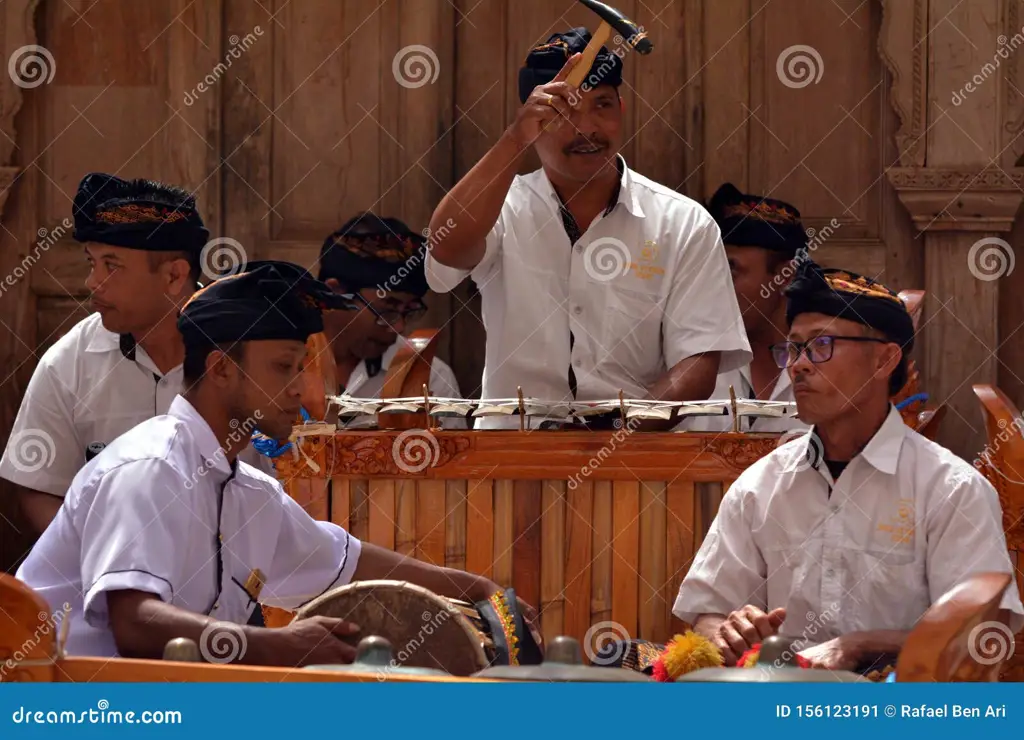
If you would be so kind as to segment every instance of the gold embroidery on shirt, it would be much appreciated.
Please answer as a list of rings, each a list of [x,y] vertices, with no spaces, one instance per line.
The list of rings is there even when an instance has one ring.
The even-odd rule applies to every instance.
[[[657,243],[651,240],[647,240],[641,250],[641,256],[639,262],[632,262],[630,267],[639,279],[645,280],[649,280],[655,276],[663,276],[665,272],[664,268],[657,265],[659,249]]]
[[[880,523],[877,527],[878,532],[889,533],[892,544],[912,543],[915,531],[914,512],[914,501],[910,499],[899,499],[897,506],[896,516],[890,516],[889,523]]]

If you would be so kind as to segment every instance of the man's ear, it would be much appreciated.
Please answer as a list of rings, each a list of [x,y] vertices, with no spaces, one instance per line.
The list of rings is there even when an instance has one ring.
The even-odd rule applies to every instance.
[[[332,291],[339,292],[345,292],[341,288],[341,284],[337,279],[332,277],[333,278],[327,278],[324,282]]]
[[[882,351],[880,354],[878,365],[875,376],[888,382],[889,378],[899,365],[903,355],[903,351],[898,344],[894,343],[882,345]]]
[[[215,383],[223,387],[227,385],[239,370],[238,363],[234,358],[230,356],[225,352],[218,349],[214,349],[207,355],[204,377],[211,379]]]

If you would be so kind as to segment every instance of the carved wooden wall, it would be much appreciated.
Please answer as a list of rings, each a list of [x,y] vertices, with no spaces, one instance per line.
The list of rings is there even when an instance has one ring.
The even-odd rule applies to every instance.
[[[359,209],[372,208],[423,228],[442,193],[474,164],[511,118],[516,106],[516,72],[528,47],[555,31],[595,20],[573,0],[203,0],[8,0],[0,5],[5,61],[26,44],[42,45],[54,64],[53,77],[19,87],[9,75],[0,79],[0,271],[5,276],[33,252],[40,228],[52,233],[68,215],[76,181],[89,169],[150,176],[196,188],[212,233],[237,240],[249,259],[276,256],[311,265],[324,236]],[[1022,0],[636,0],[618,0],[615,4],[645,27],[657,46],[648,58],[626,58],[627,160],[635,169],[694,198],[707,198],[723,181],[794,202],[819,236],[818,260],[874,275],[897,288],[923,288],[930,292],[917,357],[925,390],[953,405],[940,440],[969,458],[983,443],[983,430],[969,389],[972,382],[997,382],[1024,405],[1024,356],[1021,269],[996,280],[977,279],[968,267],[972,246],[984,237],[1008,240],[1020,199],[1024,76],[1013,39],[1022,27]],[[0,437],[6,433],[37,355],[83,314],[85,265],[77,246],[67,238],[43,251],[26,276],[0,295],[0,345],[8,371],[1,390]],[[441,354],[453,363],[465,395],[478,395],[483,341],[478,302],[469,283],[453,295],[433,298],[429,323],[448,327]],[[1003,38],[1016,52],[987,72]],[[979,73],[983,82],[954,105],[951,97]],[[0,490],[0,514],[15,519]]]

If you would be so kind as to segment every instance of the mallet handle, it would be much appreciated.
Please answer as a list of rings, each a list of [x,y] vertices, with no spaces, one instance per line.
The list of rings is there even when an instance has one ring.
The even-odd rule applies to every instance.
[[[567,82],[575,88],[579,88],[584,82],[589,74],[598,53],[612,35],[613,28],[606,22],[602,21],[583,53],[581,58],[567,78]]]

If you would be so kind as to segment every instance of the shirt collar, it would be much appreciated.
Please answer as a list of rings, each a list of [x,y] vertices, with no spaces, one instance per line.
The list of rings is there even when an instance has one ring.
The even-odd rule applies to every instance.
[[[116,351],[121,351],[122,339],[122,335],[117,334],[108,330],[100,324],[92,336],[84,351],[87,352],[98,353]],[[131,335],[127,335],[131,340],[134,346],[134,339]]]
[[[891,403],[888,416],[873,437],[856,457],[863,457],[866,462],[880,472],[891,475],[896,473],[899,457],[908,428],[898,410]],[[825,469],[821,446],[813,428],[805,433],[801,447],[811,460],[813,467],[821,472]],[[812,448],[808,451],[806,445]]]
[[[168,415],[177,418],[186,424],[199,447],[200,453],[206,462],[206,471],[215,470],[225,476],[231,477],[234,473],[234,468],[227,460],[221,445],[207,421],[202,417],[192,404],[181,395],[177,395],[173,400],[168,411]]]
[[[615,204],[609,211],[613,211],[615,206],[622,204],[630,214],[638,218],[643,218],[645,214],[641,207],[636,191],[636,186],[634,180],[634,175],[626,163],[624,158],[621,154],[616,156],[619,168],[622,172],[617,200]],[[542,185],[548,198],[553,204],[556,210],[561,207],[561,202],[546,172],[541,168]]]

